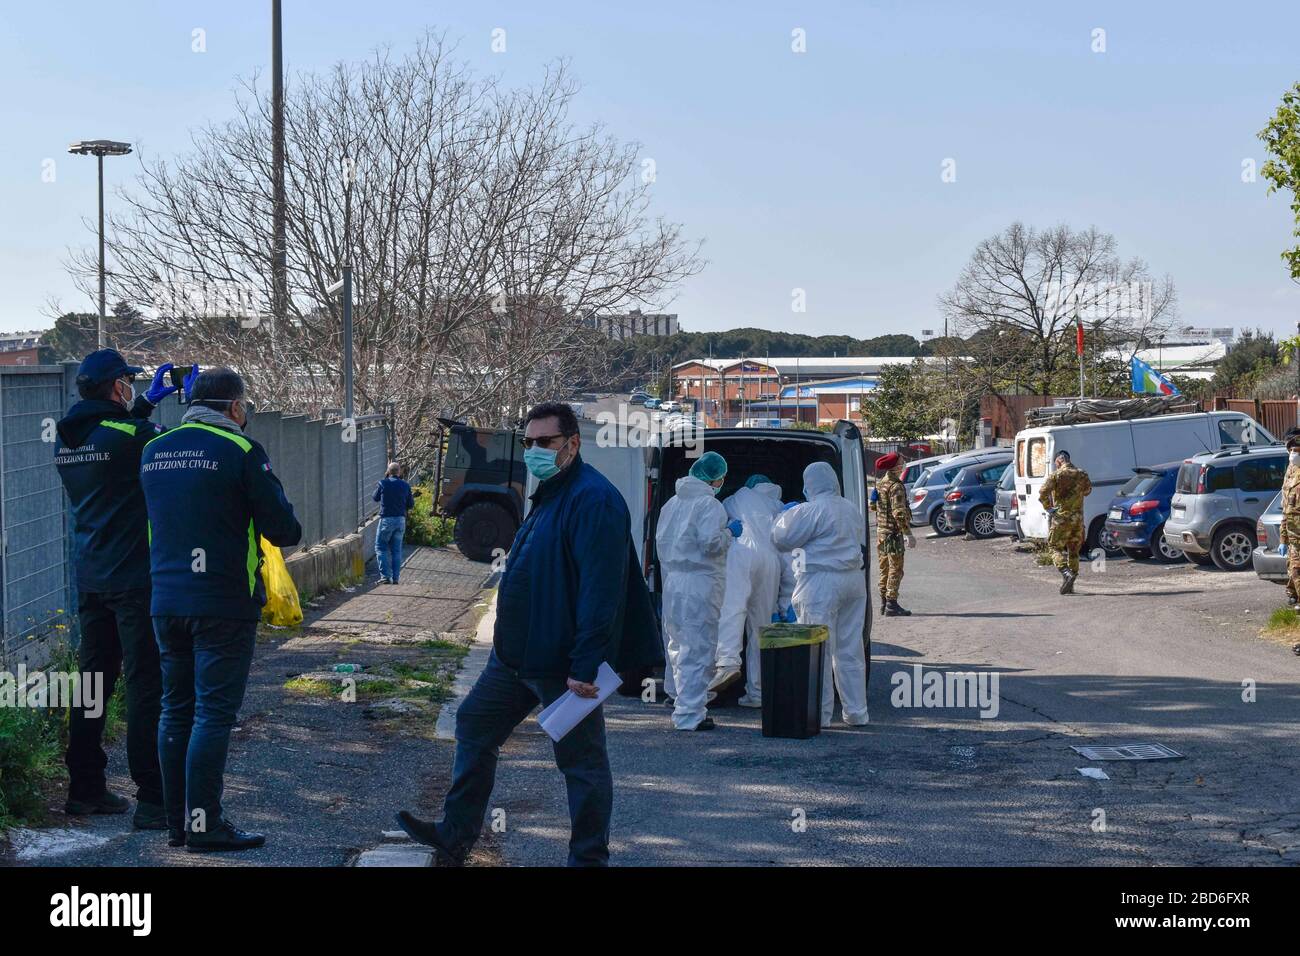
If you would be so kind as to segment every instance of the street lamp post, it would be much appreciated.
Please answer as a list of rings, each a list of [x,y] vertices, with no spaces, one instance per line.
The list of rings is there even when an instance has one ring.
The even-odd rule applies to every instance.
[[[103,160],[104,156],[117,156],[126,155],[132,152],[132,146],[127,143],[108,140],[77,141],[68,147],[68,153],[82,155],[93,155],[97,157],[98,169],[98,303],[97,348],[105,348],[106,287],[104,220],[104,191]]]

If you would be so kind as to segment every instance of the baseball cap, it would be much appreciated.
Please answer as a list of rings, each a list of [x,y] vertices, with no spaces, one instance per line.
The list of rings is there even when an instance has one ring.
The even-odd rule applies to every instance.
[[[91,353],[84,358],[78,369],[76,385],[92,385],[130,375],[140,374],[144,368],[128,365],[122,355],[114,349],[106,348]]]

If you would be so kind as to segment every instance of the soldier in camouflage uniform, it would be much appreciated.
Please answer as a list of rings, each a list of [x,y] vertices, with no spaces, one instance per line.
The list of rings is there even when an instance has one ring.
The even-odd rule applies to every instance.
[[[1281,544],[1286,546],[1288,577],[1286,588],[1288,595],[1288,603],[1293,606],[1297,605],[1300,581],[1300,429],[1291,429],[1285,438],[1289,459],[1281,494],[1283,517],[1279,528]]]
[[[876,469],[885,473],[876,483],[876,517],[879,588],[881,599],[881,612],[886,616],[908,616],[911,612],[898,605],[899,586],[904,572],[904,547],[915,547],[916,540],[910,529],[910,513],[907,505],[905,489],[901,481],[902,461],[898,453],[891,453],[876,459]]]
[[[1087,473],[1074,466],[1067,451],[1061,449],[1054,458],[1054,470],[1042,486],[1039,495],[1040,502],[1049,513],[1049,527],[1048,544],[1052,552],[1054,564],[1063,577],[1060,594],[1072,594],[1079,567],[1079,555],[1084,543],[1083,511],[1084,501],[1093,488]]]

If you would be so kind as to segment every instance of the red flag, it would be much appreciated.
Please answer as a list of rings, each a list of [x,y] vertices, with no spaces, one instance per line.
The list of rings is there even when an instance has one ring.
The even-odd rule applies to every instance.
[[[1076,342],[1077,355],[1081,357],[1084,355],[1084,331],[1081,319],[1077,319]]]

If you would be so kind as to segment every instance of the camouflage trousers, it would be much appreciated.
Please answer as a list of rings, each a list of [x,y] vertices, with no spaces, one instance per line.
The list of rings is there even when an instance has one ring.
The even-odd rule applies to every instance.
[[[1055,520],[1049,530],[1048,541],[1054,565],[1059,570],[1067,569],[1076,574],[1079,570],[1079,553],[1084,543],[1084,533],[1081,519]]]
[[[1285,588],[1290,596],[1300,596],[1300,559],[1300,547],[1294,547],[1288,546],[1287,560],[1288,582]]]
[[[899,587],[904,574],[904,556],[902,534],[889,539],[878,539],[877,546],[879,589],[882,599],[898,599]]]

